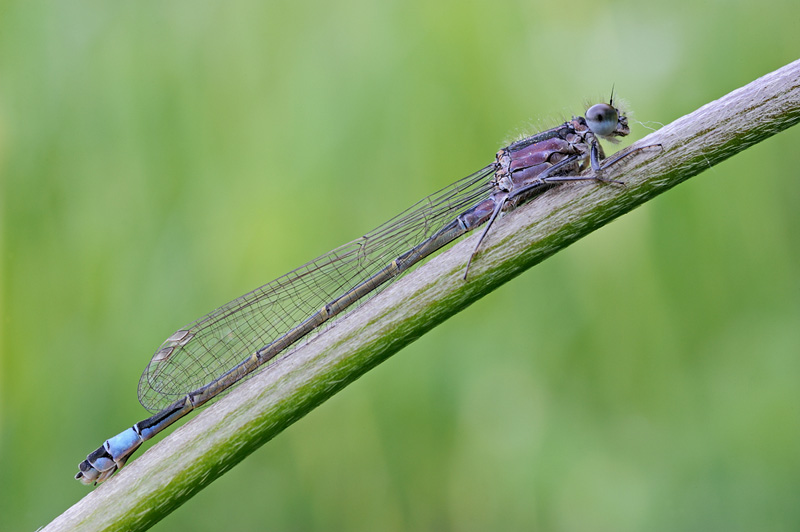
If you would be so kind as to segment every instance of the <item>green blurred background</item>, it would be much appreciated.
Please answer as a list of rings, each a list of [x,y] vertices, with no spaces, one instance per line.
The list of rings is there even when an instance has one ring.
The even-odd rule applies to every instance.
[[[72,478],[81,459],[110,436],[146,416],[135,396],[139,374],[160,342],[184,323],[367,231],[426,195],[492,161],[495,151],[518,133],[558,122],[616,87],[642,121],[656,128],[799,57],[800,4],[735,2],[497,2],[243,1],[41,2],[0,2],[0,174],[2,178],[2,313],[0,377],[0,529],[29,530],[42,526],[90,491]],[[565,530],[797,530],[800,526],[800,190],[796,157],[800,128],[753,147],[593,234],[477,303],[398,354],[283,433],[156,526],[154,530]],[[634,139],[648,131],[634,122]]]

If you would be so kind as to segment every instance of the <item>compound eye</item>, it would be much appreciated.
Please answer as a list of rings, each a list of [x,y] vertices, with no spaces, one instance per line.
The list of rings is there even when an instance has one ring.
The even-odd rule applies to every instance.
[[[587,110],[585,118],[588,126],[594,134],[604,137],[613,134],[617,127],[619,118],[618,114],[615,108],[608,104],[603,103],[594,105]]]

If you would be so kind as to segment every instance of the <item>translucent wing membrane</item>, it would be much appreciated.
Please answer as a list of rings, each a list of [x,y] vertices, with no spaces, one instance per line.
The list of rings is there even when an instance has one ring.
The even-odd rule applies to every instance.
[[[463,211],[491,194],[495,165],[492,164],[422,200],[407,210],[362,237],[325,254],[257,289],[234,300],[179,330],[164,342],[154,355],[141,377],[138,390],[140,403],[151,412],[157,412],[189,393],[217,379],[255,352],[279,339],[334,299],[369,279],[397,257],[433,235]],[[283,356],[349,313],[349,311],[328,322],[290,347]],[[359,305],[384,288],[387,283],[358,302]]]

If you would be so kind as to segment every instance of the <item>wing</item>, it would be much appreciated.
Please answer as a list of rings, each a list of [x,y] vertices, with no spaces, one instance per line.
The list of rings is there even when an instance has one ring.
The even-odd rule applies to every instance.
[[[491,193],[495,164],[490,165],[429,196],[364,236],[331,251],[288,273],[226,304],[176,332],[159,347],[140,379],[138,392],[141,404],[152,412],[157,412],[183,396],[215,380],[257,350],[280,338],[332,300],[368,279],[397,257],[431,236],[462,212]],[[286,350],[283,356],[314,337],[333,323],[349,314],[357,305],[312,332]],[[359,301],[360,305],[390,283],[386,283]]]

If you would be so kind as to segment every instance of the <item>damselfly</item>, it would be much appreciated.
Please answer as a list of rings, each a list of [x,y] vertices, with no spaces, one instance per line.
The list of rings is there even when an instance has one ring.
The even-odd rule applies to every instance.
[[[430,196],[364,236],[315,259],[305,265],[225,305],[174,333],[159,347],[139,380],[139,400],[153,415],[108,440],[81,463],[76,478],[86,484],[103,482],[123,465],[142,443],[190,412],[208,402],[278,356],[285,355],[379,291],[428,256],[479,226],[486,225],[466,266],[465,277],[480,245],[498,215],[534,198],[548,188],[567,182],[591,180],[606,182],[602,171],[635,151],[622,151],[607,159],[597,138],[612,140],[629,134],[627,119],[614,105],[610,103],[591,106],[584,117],[578,116],[554,128],[527,137],[499,150],[493,163]],[[581,174],[590,167],[590,175]]]

